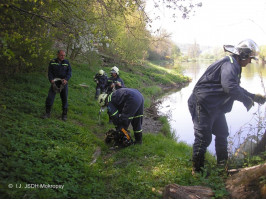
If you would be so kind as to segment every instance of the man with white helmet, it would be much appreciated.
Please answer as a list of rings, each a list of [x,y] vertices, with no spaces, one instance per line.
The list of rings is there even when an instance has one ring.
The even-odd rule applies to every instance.
[[[137,89],[127,88],[122,88],[115,91],[110,94],[101,94],[98,99],[98,102],[102,108],[103,107],[107,106],[108,114],[112,121],[115,126],[116,126],[117,130],[126,129],[126,131],[131,123],[134,132],[135,140],[135,144],[142,144],[142,125],[144,106],[144,99],[141,93]]]
[[[119,69],[115,66],[111,68],[111,77],[109,78],[108,79],[106,86],[107,93],[109,94],[113,91],[118,89],[126,87],[125,86],[123,81],[119,76]]]
[[[107,83],[107,77],[104,71],[102,69],[94,76],[94,80],[96,83],[97,84],[96,87],[95,99],[98,99],[98,97],[100,94],[105,92],[105,86]]]
[[[217,164],[225,164],[228,158],[227,145],[228,145],[227,138],[229,134],[225,114],[226,113],[231,111],[233,104],[235,100],[242,102],[248,111],[254,105],[254,101],[260,104],[265,104],[266,97],[258,94],[254,94],[250,93],[240,86],[240,81],[242,68],[251,63],[251,59],[256,59],[259,49],[256,43],[249,39],[241,42],[236,46],[228,45],[224,45],[224,50],[232,54],[223,58],[210,65],[202,76],[198,81],[195,86],[192,94],[188,100],[188,104],[194,126],[194,132],[195,138],[193,146],[193,154],[192,158],[193,164],[193,172],[201,172],[204,165],[204,158],[207,147],[210,145],[212,138],[212,134],[216,135],[215,142],[215,146],[217,158]]]

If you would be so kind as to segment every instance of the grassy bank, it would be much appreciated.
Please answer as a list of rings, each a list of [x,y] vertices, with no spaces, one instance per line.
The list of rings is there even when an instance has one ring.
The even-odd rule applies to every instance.
[[[110,150],[103,140],[104,133],[114,127],[108,123],[107,113],[102,114],[100,124],[98,118],[99,107],[94,99],[95,87],[93,76],[101,68],[78,64],[72,64],[73,74],[69,84],[69,113],[67,122],[61,121],[61,101],[58,94],[53,107],[51,118],[43,120],[39,117],[44,113],[44,104],[49,88],[46,73],[19,74],[12,77],[1,77],[0,86],[1,90],[0,103],[0,155],[1,159],[0,166],[0,198],[162,198],[161,189],[169,183],[176,183],[182,185],[203,185],[211,187],[215,191],[216,197],[223,197],[225,193],[224,185],[222,179],[217,175],[217,171],[213,169],[211,174],[208,178],[191,176],[191,147],[165,136],[168,131],[171,136],[169,126],[166,121],[160,134],[144,133],[143,145],[132,146],[118,151]],[[136,66],[129,68],[120,67],[121,75],[127,87],[138,88],[143,94],[145,98],[145,107],[149,107],[153,99],[162,95],[163,91],[160,86],[165,85],[177,85],[188,80],[174,71],[170,71],[155,65],[148,64],[144,66]],[[209,169],[214,165],[214,159],[208,154]],[[63,189],[46,188],[49,185],[64,185]],[[110,67],[104,67],[105,72],[110,72]],[[89,87],[82,87],[78,84],[85,84]],[[31,184],[29,188],[25,188],[25,184]]]

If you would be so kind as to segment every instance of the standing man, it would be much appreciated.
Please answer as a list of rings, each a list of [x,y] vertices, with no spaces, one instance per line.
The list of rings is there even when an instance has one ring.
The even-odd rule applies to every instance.
[[[226,113],[231,111],[233,104],[235,100],[242,102],[248,111],[254,105],[254,101],[260,104],[265,103],[265,96],[250,93],[240,86],[240,83],[242,68],[251,63],[251,59],[256,59],[259,49],[257,45],[254,41],[248,39],[241,42],[236,46],[228,45],[224,45],[224,50],[233,53],[229,56],[227,56],[209,66],[195,86],[192,94],[188,100],[188,104],[194,125],[194,132],[195,138],[193,146],[193,155],[192,159],[193,163],[193,173],[202,171],[202,167],[204,167],[204,159],[205,153],[212,140],[212,134],[216,135],[215,142],[215,146],[217,158],[217,164],[225,164],[228,158],[227,145],[228,145],[227,138],[229,134],[225,114]]]
[[[141,93],[137,89],[127,88],[122,88],[115,91],[110,94],[101,94],[98,99],[98,101],[101,107],[107,106],[108,114],[116,128],[120,130],[123,128],[127,130],[131,122],[134,132],[135,140],[135,144],[142,144],[142,125],[143,117],[144,103],[144,99]]]
[[[123,81],[119,76],[119,69],[115,66],[111,68],[111,77],[109,78],[108,79],[106,87],[107,93],[109,94],[115,90],[122,88],[126,87],[125,86]]]
[[[51,109],[55,99],[56,93],[60,93],[60,95],[62,102],[62,120],[65,121],[67,120],[68,102],[68,82],[71,77],[72,73],[72,70],[70,64],[68,60],[65,60],[65,51],[61,50],[58,50],[57,58],[53,59],[49,64],[48,71],[48,78],[51,85],[45,104],[46,106],[46,112],[43,118],[50,118]]]

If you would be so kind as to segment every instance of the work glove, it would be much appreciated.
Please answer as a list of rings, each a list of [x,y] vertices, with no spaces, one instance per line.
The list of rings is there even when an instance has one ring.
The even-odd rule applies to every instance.
[[[254,107],[254,102],[250,97],[246,98],[249,99],[245,102],[244,103],[244,104],[248,112],[250,110],[253,105]]]
[[[254,101],[260,104],[264,104],[266,100],[266,96],[260,95],[261,94],[256,94],[254,97]]]

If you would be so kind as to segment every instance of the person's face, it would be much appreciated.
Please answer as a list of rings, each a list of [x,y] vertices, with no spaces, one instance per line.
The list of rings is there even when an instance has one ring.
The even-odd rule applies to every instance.
[[[115,73],[111,73],[112,77],[116,77],[118,75]]]
[[[251,64],[251,58],[247,58],[246,60],[240,60],[240,66],[242,67],[246,67],[250,62]]]
[[[61,62],[62,61],[65,59],[65,52],[64,51],[60,51],[58,54],[58,58]]]

